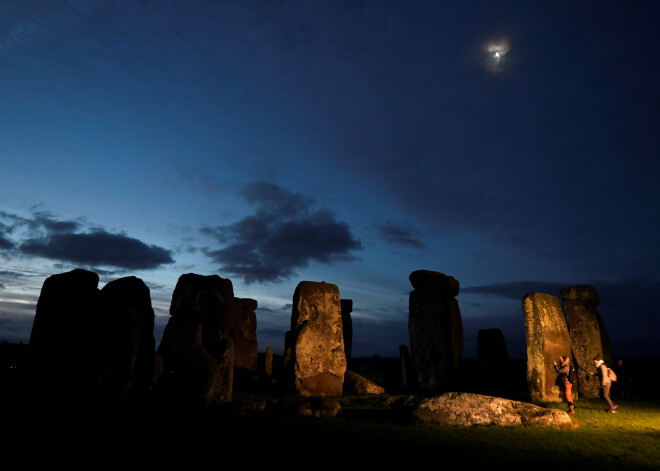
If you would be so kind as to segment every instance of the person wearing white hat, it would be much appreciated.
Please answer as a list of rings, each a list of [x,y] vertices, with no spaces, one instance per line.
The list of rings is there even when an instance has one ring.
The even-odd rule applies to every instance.
[[[601,382],[601,387],[603,391],[603,396],[609,407],[608,413],[616,413],[617,406],[612,403],[610,396],[610,390],[612,382],[611,382],[608,371],[609,369],[603,360],[597,357],[593,359],[595,365],[597,369],[597,374],[600,378]],[[594,372],[589,374],[594,375]]]

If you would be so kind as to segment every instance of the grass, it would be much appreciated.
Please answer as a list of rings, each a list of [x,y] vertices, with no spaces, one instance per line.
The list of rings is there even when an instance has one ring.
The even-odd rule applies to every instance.
[[[287,463],[289,468],[299,469],[337,462],[350,469],[359,465],[458,466],[469,469],[503,464],[510,468],[549,469],[568,467],[583,470],[595,469],[660,470],[660,403],[657,399],[621,401],[617,414],[607,414],[604,401],[580,399],[576,404],[576,414],[572,416],[573,427],[561,430],[540,426],[465,426],[413,423],[401,417],[391,405],[400,396],[386,395],[381,396],[347,396],[336,398],[342,405],[342,414],[331,420],[298,417],[283,413],[277,407],[277,398],[266,397],[270,405],[266,412],[238,415],[221,406],[191,407],[170,407],[163,405],[114,410],[100,409],[77,410],[53,405],[44,410],[31,412],[14,410],[10,420],[5,416],[4,429],[14,432],[13,439],[3,441],[3,450],[23,450],[23,456],[48,455],[51,464],[63,463],[74,469],[89,468],[92,463],[123,464],[129,462],[138,466],[183,466],[187,469],[223,463],[229,457],[239,456],[242,464],[253,466]],[[236,394],[233,403],[246,399],[264,399],[260,395]],[[564,403],[549,403],[541,405],[566,410]],[[25,454],[29,449],[40,453]]]

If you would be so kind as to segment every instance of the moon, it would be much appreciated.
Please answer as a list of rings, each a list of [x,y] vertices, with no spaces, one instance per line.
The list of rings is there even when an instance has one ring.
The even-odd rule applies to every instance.
[[[508,40],[500,40],[496,41],[492,40],[486,43],[483,48],[485,55],[484,62],[485,60],[485,66],[487,70],[493,73],[501,72],[505,61],[505,57],[509,51],[510,47]]]

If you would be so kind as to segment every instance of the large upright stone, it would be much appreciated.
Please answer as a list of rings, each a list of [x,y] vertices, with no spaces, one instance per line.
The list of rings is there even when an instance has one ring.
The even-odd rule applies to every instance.
[[[215,275],[205,276],[194,274],[185,274],[180,276],[174,291],[170,308],[170,318],[165,328],[158,352],[162,356],[164,369],[161,380],[168,393],[174,392],[181,399],[206,404],[228,402],[232,400],[234,356],[234,344],[223,331],[232,317],[233,301],[233,287],[231,281]]]
[[[85,397],[90,393],[97,376],[98,357],[96,350],[97,335],[100,329],[98,277],[96,273],[81,269],[76,269],[69,272],[52,275],[44,281],[38,301],[30,337],[30,367],[33,381],[32,385],[34,394],[38,392],[41,397],[63,399],[67,396],[79,398]]]
[[[409,306],[409,328],[411,352],[418,386],[423,390],[436,390],[445,388],[453,382],[463,348],[463,329],[459,306],[455,298],[459,291],[459,282],[454,278],[435,271],[419,270],[411,273],[409,280],[415,289],[410,293]]]
[[[153,333],[154,327],[154,313],[151,303],[150,290],[141,279],[132,276],[110,281],[100,292],[102,329],[99,333],[98,343],[99,347],[100,374],[95,385],[95,391],[107,397],[139,397],[145,395],[151,386],[154,374],[154,365],[155,341]]]
[[[302,281],[298,285],[294,293],[291,326],[291,344],[290,377],[295,389],[301,396],[341,396],[345,372],[347,366],[344,348],[341,311],[339,291],[336,285],[323,282]]]
[[[527,380],[532,402],[562,402],[561,391],[555,384],[557,374],[553,366],[553,361],[558,359],[562,356],[571,356],[571,343],[563,312],[557,297],[551,295],[539,293],[531,293],[525,295],[522,300],[523,313],[525,324],[527,348]]]
[[[223,334],[234,342],[235,358],[234,368],[240,368],[254,372],[258,372],[258,349],[256,329],[257,325],[256,311],[257,307],[257,300],[246,298],[234,298],[231,325],[227,326]]]
[[[135,277],[126,277],[108,283],[102,290],[98,290],[99,277],[95,272],[79,269],[51,276],[44,283],[38,303],[30,341],[34,387],[48,393],[46,397],[79,402],[93,400],[111,400],[131,398],[146,394],[151,385],[154,374],[154,317],[149,290],[142,280]]]
[[[568,324],[573,353],[578,375],[579,394],[587,398],[599,398],[600,390],[598,381],[588,373],[593,369],[593,357],[604,358],[603,337],[601,331],[602,321],[596,309],[599,304],[599,297],[594,287],[586,285],[580,285],[563,288],[560,291]]]

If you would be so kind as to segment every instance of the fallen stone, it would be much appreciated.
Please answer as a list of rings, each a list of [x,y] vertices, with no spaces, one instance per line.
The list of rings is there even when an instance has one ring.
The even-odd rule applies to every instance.
[[[562,428],[570,427],[572,423],[570,417],[566,412],[555,409],[545,408],[534,404],[501,398],[470,393],[456,392],[449,392],[439,396],[427,398],[417,398],[413,397],[405,399],[400,406],[409,411],[413,419],[427,422],[466,425],[501,425],[505,426],[534,424]]]
[[[309,417],[323,419],[330,419],[335,417],[341,413],[341,405],[337,401],[325,398],[313,397],[304,398],[297,395],[288,395],[281,398],[279,404],[282,409],[290,413],[303,417]]]
[[[370,380],[352,371],[346,370],[344,377],[343,392],[346,394],[381,394],[385,393],[385,389],[381,386]]]

